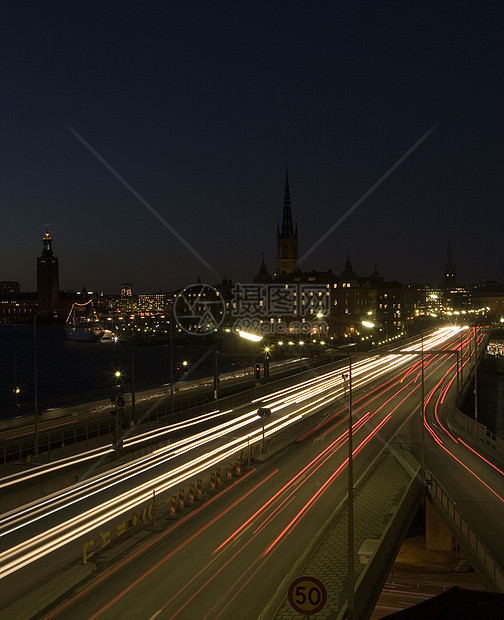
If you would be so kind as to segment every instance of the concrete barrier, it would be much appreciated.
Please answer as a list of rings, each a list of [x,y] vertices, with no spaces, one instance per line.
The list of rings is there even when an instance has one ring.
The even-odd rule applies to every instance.
[[[47,583],[2,610],[2,617],[11,620],[29,620],[37,616],[68,592],[74,588],[91,575],[97,568],[95,564],[91,563],[75,565]]]

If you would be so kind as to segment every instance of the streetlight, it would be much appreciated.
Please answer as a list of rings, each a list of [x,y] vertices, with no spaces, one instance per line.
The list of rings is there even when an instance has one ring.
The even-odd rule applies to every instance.
[[[367,328],[371,328],[371,329],[375,327],[374,323],[368,320],[362,320],[360,325]],[[357,329],[358,328],[354,327],[354,351],[356,354],[357,350]]]
[[[474,402],[475,420],[478,421],[478,395],[477,391],[478,387],[477,382],[477,336],[476,323],[474,326],[474,357],[475,355],[474,364]]]
[[[269,356],[270,350],[271,350],[269,346],[266,346],[264,350],[264,376],[265,382],[269,382]]]
[[[174,397],[173,399],[174,392],[173,379],[174,381],[173,368],[174,363],[173,354],[173,332],[174,310],[174,300],[172,300],[170,311],[170,316],[169,320],[170,326],[170,412],[171,418],[173,418],[174,408]],[[156,422],[159,422],[159,408],[156,408]]]
[[[238,332],[239,336],[250,341],[255,342],[260,342],[263,338],[263,336],[254,333],[248,332],[242,330],[238,330]]]
[[[135,374],[134,357],[134,353],[131,356],[131,390],[132,398],[131,409],[130,422],[130,426],[133,426],[135,421],[135,408],[136,404],[135,385]]]
[[[352,412],[352,360],[351,353],[343,349],[337,349],[347,356],[349,368],[348,375],[349,402],[348,406],[349,412],[348,441],[348,533],[347,537],[348,541],[348,547],[347,551],[348,557],[347,575],[348,587],[348,619],[355,620],[354,567],[354,538],[353,491],[353,445]],[[343,375],[345,383],[348,379]]]
[[[364,320],[360,323],[364,326],[370,328],[374,328],[375,326],[375,324],[373,322],[365,320]]]
[[[55,313],[59,311],[67,311],[67,309],[61,308],[55,309],[44,309],[36,312],[33,319],[33,364],[34,400],[34,456],[37,456],[39,452],[39,419],[38,396],[37,363],[36,332],[36,322],[39,315],[50,312]]]
[[[262,407],[257,410],[257,415],[261,418],[262,424],[262,434],[261,453],[264,453],[265,433],[264,420],[269,417],[270,417],[272,413],[271,409],[263,407]]]
[[[238,335],[242,338],[251,342],[257,343],[263,340],[263,336],[253,332],[249,332],[242,330],[237,330]],[[260,364],[256,363],[256,357],[254,353],[253,359],[253,363],[255,367],[255,386],[256,388],[260,386]]]
[[[18,396],[20,392],[20,389],[18,385],[17,372],[17,357],[18,356],[14,355],[13,362],[13,391],[14,405],[17,409],[18,403]]]
[[[423,479],[425,480],[425,432],[424,428],[425,410],[425,398],[424,375],[424,346],[423,331],[421,331],[421,439],[420,437],[421,445],[421,470]]]

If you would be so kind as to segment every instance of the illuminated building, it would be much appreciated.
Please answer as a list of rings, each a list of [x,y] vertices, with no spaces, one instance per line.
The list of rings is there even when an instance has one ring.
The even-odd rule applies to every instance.
[[[126,296],[131,297],[132,295],[132,287],[131,283],[122,283],[121,286],[121,296]]]

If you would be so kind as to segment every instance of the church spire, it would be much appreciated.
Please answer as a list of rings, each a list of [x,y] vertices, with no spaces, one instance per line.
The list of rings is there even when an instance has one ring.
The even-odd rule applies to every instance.
[[[297,225],[294,229],[292,215],[290,191],[287,168],[286,168],[283,212],[281,229],[277,225],[277,252],[276,277],[283,275],[281,274],[293,273],[298,271],[298,240]]]
[[[292,214],[291,205],[289,184],[288,177],[288,170],[286,169],[285,183],[284,200],[283,214],[281,235],[284,237],[291,237],[295,235],[294,230],[292,218]]]

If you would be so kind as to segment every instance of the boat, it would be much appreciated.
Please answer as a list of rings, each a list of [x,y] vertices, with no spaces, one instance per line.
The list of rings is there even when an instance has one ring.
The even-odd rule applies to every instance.
[[[93,306],[92,299],[87,302],[83,303],[74,302],[66,321],[65,329],[68,339],[76,341],[87,342],[96,342],[102,339],[105,332],[103,325],[99,321]]]

